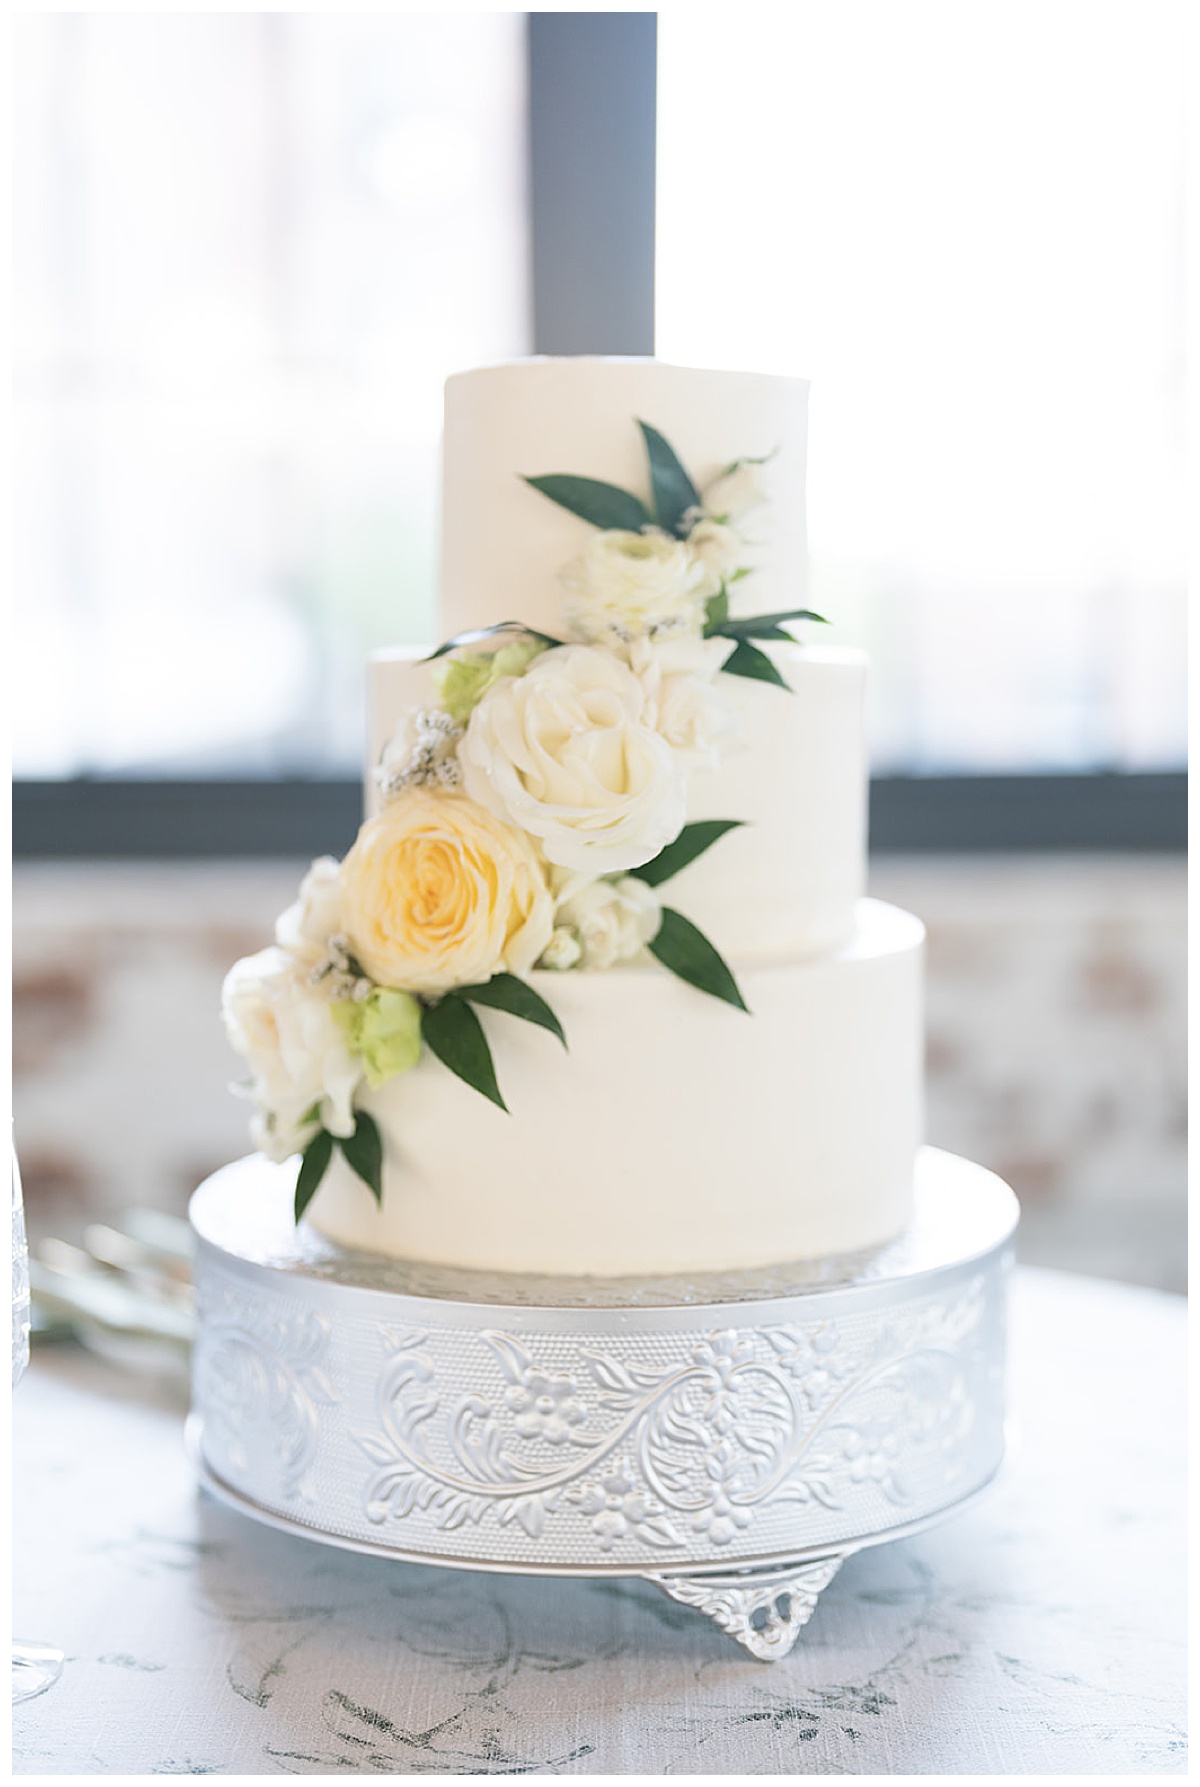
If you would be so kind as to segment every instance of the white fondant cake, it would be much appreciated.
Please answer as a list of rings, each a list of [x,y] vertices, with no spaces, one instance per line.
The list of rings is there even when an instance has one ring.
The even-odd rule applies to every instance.
[[[557,572],[579,549],[579,524],[566,512],[537,504],[520,478],[567,470],[637,490],[645,475],[637,419],[651,423],[668,439],[701,486],[737,457],[769,458],[762,474],[768,500],[754,513],[749,556],[755,575],[744,586],[757,609],[766,613],[804,604],[807,579],[806,515],[807,383],[797,379],[676,367],[652,360],[582,357],[533,359],[474,370],[449,379],[445,394],[440,622],[444,636],[513,618],[557,635],[561,627],[562,599]]]
[[[751,966],[738,975],[752,1016],[736,1013],[648,965],[534,979],[561,1017],[571,1044],[567,1053],[544,1031],[483,1013],[502,1071],[508,1114],[478,1097],[469,1101],[438,1061],[425,1060],[366,1100],[385,1138],[384,1195],[380,1209],[344,1162],[335,1160],[309,1212],[322,1232],[343,1244],[429,1261],[516,1271],[613,1275],[719,1270],[850,1251],[894,1237],[909,1218],[921,1099],[920,982],[923,931],[915,917],[879,902],[864,901],[853,940],[836,951]]]
[[[806,385],[801,381],[669,367],[650,360],[526,361],[458,376],[446,388],[441,637],[519,623],[524,632],[458,642],[455,673],[485,678],[459,701],[426,650],[380,653],[370,668],[367,823],[346,865],[308,888],[255,982],[286,989],[227,1002],[235,1040],[255,1066],[266,1140],[279,1157],[292,1133],[306,1149],[298,1202],[315,1228],[345,1246],[445,1265],[539,1273],[624,1275],[748,1267],[861,1249],[893,1238],[908,1222],[921,1117],[921,924],[909,915],[864,899],[866,775],[863,654],[791,641],[776,622],[804,606]],[[653,872],[685,820],[738,822],[659,887]],[[577,891],[580,885],[605,907],[606,949],[589,957]],[[511,1003],[517,981],[562,1022],[567,1053],[536,1012]],[[757,500],[743,526],[732,497],[750,462]],[[438,814],[488,828],[485,845],[437,827]],[[503,676],[476,652],[524,640]],[[443,941],[469,937],[474,965],[483,939],[492,952],[482,973]],[[488,1091],[479,1050],[492,1062],[507,1109]],[[497,818],[518,841],[491,861]]]

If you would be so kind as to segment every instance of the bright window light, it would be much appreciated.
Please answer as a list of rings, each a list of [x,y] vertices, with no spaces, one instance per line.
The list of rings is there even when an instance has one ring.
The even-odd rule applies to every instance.
[[[524,14],[330,13],[57,13],[20,16],[16,78],[18,429],[15,760],[18,774],[352,774],[361,757],[363,658],[374,645],[429,638],[433,623],[442,381],[454,370],[529,351]]]
[[[874,657],[874,751],[878,767],[976,770],[1174,767],[1184,752],[1182,510],[1182,49],[1179,10],[1167,3],[1099,7],[1088,0],[904,0],[793,0],[785,7],[739,6],[735,31],[696,30],[686,7],[660,14],[657,353],[668,360],[805,375],[812,380],[809,493],[815,605]]]

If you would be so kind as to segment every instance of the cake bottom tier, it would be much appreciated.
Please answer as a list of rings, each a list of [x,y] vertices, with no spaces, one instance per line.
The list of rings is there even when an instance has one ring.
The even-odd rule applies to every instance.
[[[494,1107],[430,1057],[364,1101],[385,1138],[382,1206],[337,1155],[309,1210],[308,1221],[341,1246],[451,1266],[526,1273],[624,1275],[722,1270],[849,1252],[890,1239],[908,1222],[921,1115],[922,1057],[921,994],[923,928],[913,916],[879,902],[863,901],[852,941],[827,956],[737,968],[751,1016],[689,988],[655,963],[594,974],[540,974],[533,977],[564,1023],[569,1052],[548,1033],[498,1013],[482,1012],[509,1112]]]

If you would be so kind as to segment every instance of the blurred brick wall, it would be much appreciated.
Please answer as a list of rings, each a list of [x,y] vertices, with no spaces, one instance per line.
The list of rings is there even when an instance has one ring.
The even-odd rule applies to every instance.
[[[1186,1277],[1186,896],[1182,858],[923,858],[880,858],[872,865],[871,892],[918,912],[927,923],[927,1136],[931,1142],[982,1161],[1012,1183],[1022,1202],[1021,1255],[1029,1261],[1183,1291]]]
[[[1025,1259],[1181,1290],[1184,1271],[1184,869],[1179,858],[881,858],[873,864],[872,892],[921,914],[928,926],[928,1137],[933,1142],[977,1159],[1007,1177],[1022,1198]],[[14,888],[15,1118],[32,1233],[77,1236],[85,1221],[141,1202],[180,1211],[200,1177],[246,1149],[246,1109],[227,1090],[241,1069],[223,1039],[217,1010],[221,978],[232,960],[269,942],[274,916],[293,896],[303,864],[20,865]]]

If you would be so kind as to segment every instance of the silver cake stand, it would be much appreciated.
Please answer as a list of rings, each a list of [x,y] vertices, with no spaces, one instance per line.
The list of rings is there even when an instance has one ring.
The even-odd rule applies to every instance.
[[[838,1567],[853,1551],[908,1535],[964,1507],[992,1481],[1003,1455],[1005,1299],[1017,1210],[1011,1191],[983,1168],[927,1148],[919,1154],[915,1220],[899,1241],[868,1253],[759,1271],[669,1279],[590,1280],[513,1277],[405,1264],[339,1249],[290,1216],[294,1171],[251,1156],[216,1173],[192,1198],[199,1314],[189,1440],[203,1484],[231,1506],[274,1527],[365,1553],[446,1567],[567,1576],[639,1576],[704,1612],[760,1659],[785,1656]]]

